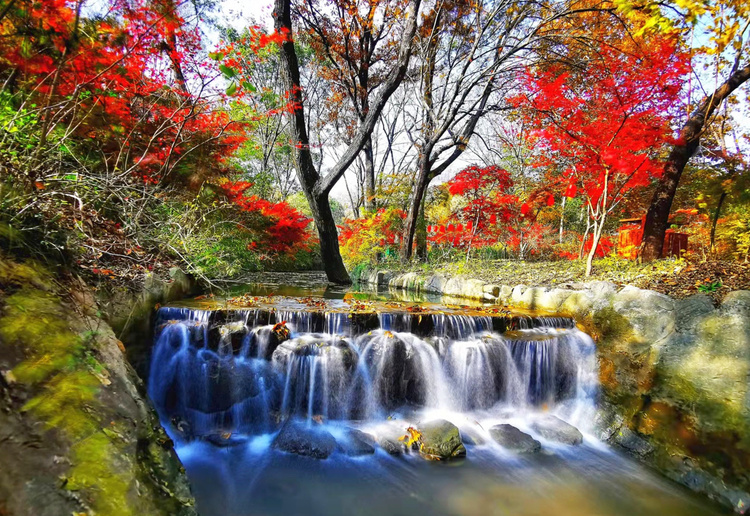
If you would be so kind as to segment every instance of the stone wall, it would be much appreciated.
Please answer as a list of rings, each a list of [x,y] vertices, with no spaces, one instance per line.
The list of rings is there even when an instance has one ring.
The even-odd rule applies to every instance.
[[[606,282],[593,282],[558,288],[494,285],[473,279],[444,277],[440,275],[398,274],[386,271],[371,271],[362,275],[360,280],[380,287],[488,301],[512,307],[572,316],[597,342],[601,387],[599,425],[600,437],[659,470],[676,481],[734,508],[735,512],[744,513],[750,503],[750,340],[750,290],[728,293],[720,307],[715,307],[708,296],[700,294],[679,300],[651,291],[628,286],[621,288]]]

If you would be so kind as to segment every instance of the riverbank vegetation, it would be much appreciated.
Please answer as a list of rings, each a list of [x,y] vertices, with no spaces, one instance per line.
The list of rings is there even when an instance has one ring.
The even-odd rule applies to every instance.
[[[544,4],[536,2],[469,2],[276,0],[274,17],[237,29],[224,20],[211,2],[179,0],[53,1],[10,0],[0,11],[0,237],[10,250],[70,267],[90,278],[134,284],[147,273],[177,265],[209,282],[261,270],[325,269],[331,281],[346,283],[362,267],[433,268],[459,273],[477,263],[489,273],[527,268],[541,278],[550,262],[564,283],[584,275],[632,283],[652,271],[696,270],[700,262],[747,262],[750,258],[750,228],[747,107],[748,6],[735,0],[660,4],[582,0]],[[673,254],[665,264],[637,265],[625,259],[647,260]],[[693,281],[711,286],[722,279],[715,274]]]

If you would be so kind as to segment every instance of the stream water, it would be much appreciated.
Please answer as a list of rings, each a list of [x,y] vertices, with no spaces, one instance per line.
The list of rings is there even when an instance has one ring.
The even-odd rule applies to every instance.
[[[726,512],[615,452],[591,436],[597,410],[598,378],[594,342],[568,318],[520,316],[469,307],[345,301],[343,293],[285,288],[283,295],[315,294],[322,297],[253,299],[248,307],[184,304],[158,310],[148,391],[187,471],[201,516],[320,515],[584,515],[718,515]],[[465,458],[437,462],[424,460],[416,450],[405,450],[398,437],[433,420],[447,420],[457,427],[466,450]],[[517,453],[493,439],[495,425],[510,425],[539,441],[541,452]],[[579,429],[583,443],[570,443],[544,431],[544,422],[552,419]],[[278,287],[265,286],[261,294],[279,293]]]

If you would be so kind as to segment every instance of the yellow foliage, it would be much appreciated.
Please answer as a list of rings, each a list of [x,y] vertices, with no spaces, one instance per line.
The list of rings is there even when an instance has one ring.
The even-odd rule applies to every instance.
[[[404,443],[407,449],[411,449],[414,444],[421,444],[422,434],[415,428],[411,426],[407,428],[407,434],[399,438],[400,441]]]
[[[380,210],[376,213],[368,217],[345,221],[340,233],[340,245],[342,257],[347,265],[352,267],[362,263],[373,264],[377,262],[379,256],[391,253],[395,255],[396,251],[396,236],[402,233],[404,213],[400,210],[390,208]]]

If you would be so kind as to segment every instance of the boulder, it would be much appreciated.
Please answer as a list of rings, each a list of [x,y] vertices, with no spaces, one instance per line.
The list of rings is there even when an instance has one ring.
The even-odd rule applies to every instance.
[[[248,440],[247,436],[233,434],[229,432],[224,433],[213,433],[200,438],[218,447],[227,448],[246,444]]]
[[[541,450],[541,446],[540,442],[513,426],[508,424],[500,424],[490,428],[489,433],[494,440],[503,447],[512,451],[520,453],[536,453]]]
[[[735,313],[746,317],[750,316],[750,290],[741,290],[728,293],[723,300],[721,307],[722,311],[726,312]]]
[[[399,455],[403,454],[407,450],[404,444],[396,439],[394,439],[387,437],[379,437],[377,440],[377,444],[386,452],[391,455]]]
[[[413,290],[419,290],[421,284],[421,280],[417,273],[406,273],[395,277],[394,279],[390,281],[390,286],[400,289]]]
[[[632,431],[625,426],[623,426],[613,435],[612,440],[617,444],[637,456],[642,458],[650,454],[654,451],[654,447],[649,442]]]
[[[477,446],[485,444],[486,441],[479,431],[472,427],[460,427],[460,435],[461,439],[465,446]]]
[[[318,459],[324,459],[333,453],[337,446],[335,438],[328,432],[324,429],[306,425],[296,421],[289,420],[284,425],[272,443],[272,448],[286,452]]]
[[[594,306],[594,309],[600,309],[609,306],[613,298],[617,292],[617,287],[613,283],[604,281],[592,281],[590,282],[584,283],[584,288],[590,296]]]
[[[448,280],[445,284],[443,290],[443,294],[447,296],[462,296],[463,280],[459,277],[453,277]]]
[[[487,298],[493,299],[497,298],[500,294],[500,286],[493,284],[486,284],[483,288],[484,297]]]
[[[573,290],[556,288],[543,293],[541,297],[538,300],[538,308],[542,310],[546,310],[554,312],[558,311],[562,305],[574,292]]]
[[[360,456],[374,453],[375,449],[373,445],[375,438],[356,429],[348,428],[342,438],[338,440],[338,450],[348,456]]]
[[[592,294],[585,291],[573,291],[559,307],[560,311],[564,313],[579,317],[583,317],[589,314],[594,306],[594,299]]]
[[[419,430],[421,437],[419,449],[421,455],[430,460],[444,460],[466,456],[466,449],[461,440],[458,427],[445,420],[435,420],[420,425]]]
[[[603,441],[610,441],[618,433],[625,423],[625,419],[619,412],[619,407],[611,403],[605,401],[601,401],[594,420],[594,431],[597,437]]]
[[[425,281],[423,287],[423,292],[434,293],[442,293],[447,280],[444,276],[437,274],[428,277]]]
[[[628,319],[633,328],[634,336],[642,342],[647,343],[658,348],[675,330],[676,321],[675,310],[675,301],[667,296],[653,291],[640,289],[632,286],[627,286],[614,296],[612,306],[614,310]]]
[[[484,299],[484,292],[485,282],[477,279],[465,279],[463,282],[462,289],[460,294],[464,297],[475,299]]]
[[[583,437],[580,431],[573,426],[562,420],[554,416],[549,415],[538,419],[532,423],[531,428],[536,432],[546,439],[569,445],[578,445],[582,443]]]
[[[713,302],[709,296],[705,294],[696,294],[680,300],[676,300],[676,324],[677,330],[683,332],[693,329],[698,319],[703,316],[711,314],[715,310]]]
[[[375,443],[390,455],[396,456],[407,452],[407,448],[405,442],[406,430],[408,423],[403,420],[389,420],[388,422],[380,426],[373,432],[375,436]]]
[[[512,305],[518,307],[523,307],[523,295],[527,287],[524,285],[516,285],[512,290],[508,302]]]
[[[532,310],[536,310],[541,308],[540,303],[544,297],[548,289],[541,287],[531,287],[524,290],[518,302],[519,306],[531,309]]]
[[[497,300],[498,303],[507,304],[509,303],[513,291],[513,287],[506,285],[501,285]]]
[[[402,338],[397,334],[385,330],[385,332],[373,332],[361,338],[360,345],[363,350],[361,360],[368,364],[377,364],[377,368],[370,371],[376,379],[371,387],[371,395],[375,396],[379,405],[387,410],[393,410],[406,404],[420,405],[425,403],[428,393],[428,384],[415,346],[424,345],[421,341],[417,342],[408,338]]]

